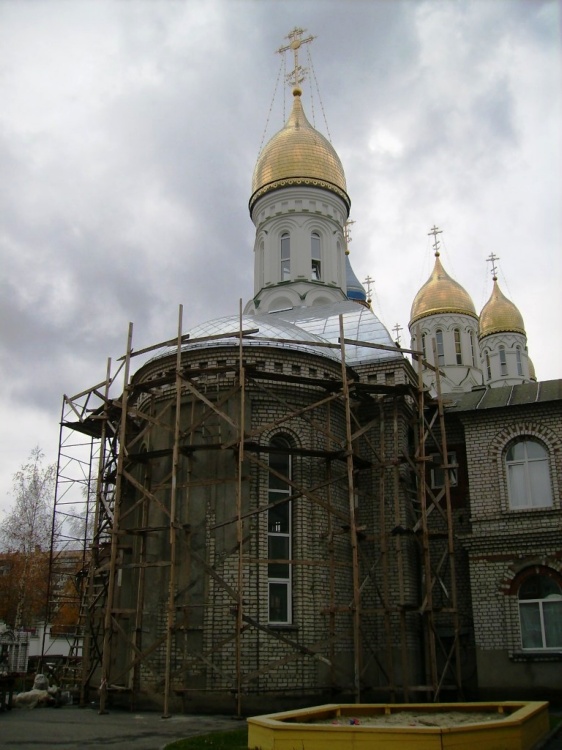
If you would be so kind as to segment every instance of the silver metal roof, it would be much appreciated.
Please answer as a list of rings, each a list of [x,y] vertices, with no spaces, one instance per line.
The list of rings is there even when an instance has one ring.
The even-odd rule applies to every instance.
[[[343,315],[344,334],[345,338],[368,343],[392,347],[392,351],[351,345],[346,345],[345,353],[347,364],[393,359],[403,356],[392,340],[387,330],[371,309],[351,300],[326,305],[296,308],[271,314],[267,317],[285,320],[332,343],[339,343],[339,316]]]
[[[241,326],[243,331],[259,329],[254,333],[244,336],[244,347],[253,346],[277,347],[297,351],[304,351],[338,361],[340,357],[339,347],[332,348],[315,344],[339,344],[339,316],[343,314],[344,338],[392,347],[392,351],[346,344],[346,362],[351,365],[366,362],[394,359],[404,356],[395,345],[386,329],[370,309],[355,302],[343,301],[326,305],[298,308],[266,314],[243,315],[241,322],[239,316],[228,316],[205,322],[189,330],[189,339],[182,347],[184,351],[214,348],[227,345],[231,346],[238,342],[238,334]],[[168,356],[173,349],[169,349],[163,356]],[[209,340],[210,335],[218,338]]]
[[[241,322],[239,316],[229,316],[205,322],[192,328],[189,332],[190,338],[183,346],[183,350],[191,350],[237,344],[240,325],[243,331],[259,329],[255,334],[244,336],[244,346],[258,346],[279,347],[292,350],[305,351],[315,354],[321,353],[331,359],[339,360],[339,354],[338,350],[315,346],[313,342],[325,343],[325,339],[282,319],[273,319],[273,316],[265,316],[243,315]],[[213,340],[196,341],[209,336],[221,336]],[[289,340],[296,343],[286,343]]]

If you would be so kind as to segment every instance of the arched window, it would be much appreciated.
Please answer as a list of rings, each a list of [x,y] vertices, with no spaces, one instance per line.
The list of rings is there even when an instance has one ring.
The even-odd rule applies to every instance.
[[[540,649],[562,649],[562,588],[553,575],[535,574],[525,578],[518,590],[518,599],[522,648],[535,650]]]
[[[455,352],[456,360],[456,364],[462,364],[461,336],[460,331],[457,327],[454,331]]]
[[[508,447],[505,458],[508,486],[509,504],[512,509],[539,507],[548,507],[552,505],[552,495],[549,466],[549,459],[547,451],[543,444],[535,439],[521,437],[513,441]]]
[[[424,331],[421,336],[422,349],[423,353],[423,358],[427,360],[426,339],[426,335],[427,335]]]
[[[491,365],[490,361],[489,352],[487,349],[484,353],[485,357],[485,361],[488,381],[491,380]]]
[[[262,240],[259,245],[258,268],[259,277],[258,281],[260,288],[264,286],[264,243]]]
[[[311,237],[311,280],[321,280],[321,251],[320,236],[318,232],[312,232]]]
[[[505,348],[504,346],[499,346],[500,368],[500,376],[507,376],[508,373],[506,357]]]
[[[268,595],[268,619],[271,624],[288,624],[292,622],[292,574],[290,561],[292,556],[292,505],[290,500],[291,490],[290,486],[284,478],[290,479],[292,474],[292,462],[288,442],[284,437],[276,436],[270,442],[269,465],[270,469],[269,480],[268,503],[273,506],[268,511]]]
[[[473,331],[469,335],[471,346],[471,350],[472,364],[475,368],[476,366],[476,358],[475,349],[476,351],[475,342],[475,336]]]
[[[436,332],[436,341],[438,361],[438,366],[444,366],[445,364],[444,346],[443,337],[443,332],[439,328]]]
[[[521,347],[517,345],[516,350],[516,357],[517,373],[519,376],[523,376],[522,360],[521,355]]]
[[[281,269],[281,280],[284,281],[290,280],[291,276],[290,267],[290,236],[288,232],[284,232],[281,234],[280,245]]]

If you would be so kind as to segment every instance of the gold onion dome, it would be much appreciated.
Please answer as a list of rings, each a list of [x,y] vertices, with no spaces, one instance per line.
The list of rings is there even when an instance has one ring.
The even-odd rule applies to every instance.
[[[423,318],[434,314],[453,313],[460,313],[477,318],[474,305],[469,295],[463,287],[446,273],[440,261],[439,254],[437,252],[434,268],[430,277],[418,292],[412,304],[410,320],[410,325]]]
[[[335,193],[345,202],[349,214],[350,204],[343,167],[335,150],[328,140],[311,125],[305,116],[301,100],[301,90],[296,87],[293,91],[294,99],[292,112],[284,127],[272,137],[259,156],[253,175],[252,184],[252,194],[249,204],[250,212],[259,198],[267,193],[284,187],[304,185],[318,187]]]
[[[526,335],[523,319],[521,314],[515,305],[508,299],[504,295],[500,289],[496,279],[494,276],[494,285],[490,298],[483,308],[480,314],[479,329],[479,337],[482,338],[494,333],[507,332],[512,332],[519,333]]]

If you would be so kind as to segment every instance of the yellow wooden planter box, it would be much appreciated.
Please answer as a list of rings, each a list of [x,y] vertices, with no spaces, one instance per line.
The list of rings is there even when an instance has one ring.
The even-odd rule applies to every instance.
[[[253,750],[476,750],[530,750],[549,731],[548,702],[509,702],[487,703],[395,704],[333,704],[248,718],[248,747]],[[404,725],[374,726],[361,723],[368,717],[412,712],[423,715],[447,712],[480,714],[484,712],[498,715],[484,722],[476,721],[447,727],[411,726],[405,717]]]

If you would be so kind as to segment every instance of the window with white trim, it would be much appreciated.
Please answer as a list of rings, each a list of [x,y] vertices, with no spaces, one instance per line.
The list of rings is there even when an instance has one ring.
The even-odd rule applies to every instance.
[[[485,357],[485,362],[487,374],[487,380],[491,380],[492,375],[491,374],[491,365],[490,361],[489,352],[487,349],[484,353]]]
[[[456,360],[456,364],[461,365],[462,363],[461,334],[459,329],[455,327],[454,331],[455,353]]]
[[[320,236],[318,232],[312,232],[311,237],[311,280],[321,280],[321,249]]]
[[[458,485],[458,466],[456,452],[449,452],[447,462],[450,468],[448,469],[442,467],[442,459],[441,454],[434,454],[430,456],[432,468],[431,469],[431,485],[432,489],[438,489],[444,487],[445,483],[445,471],[449,471],[449,486],[454,487]]]
[[[470,332],[469,336],[471,345],[471,352],[472,364],[475,368],[476,366],[476,356],[475,352],[476,348],[475,343],[475,337],[474,332]]]
[[[562,588],[553,577],[542,574],[535,574],[526,578],[519,587],[518,598],[522,650],[537,650],[562,649]]]
[[[291,276],[290,265],[290,236],[288,232],[282,232],[280,240],[281,275],[281,281],[285,281],[290,280]]]
[[[500,370],[500,374],[502,377],[508,375],[507,363],[506,359],[505,346],[499,346]]]
[[[438,362],[438,366],[445,366],[444,344],[443,339],[443,334],[442,330],[438,329],[435,334],[436,338],[436,343]]]
[[[275,505],[268,510],[268,620],[270,624],[290,624],[292,620],[292,567],[290,562],[292,557],[292,505],[289,499],[291,492],[290,486],[284,478],[290,479],[292,471],[291,455],[288,451],[289,445],[286,439],[276,436],[270,442],[270,446],[273,450],[269,455],[269,466],[275,473],[269,472],[268,503]]]
[[[517,345],[516,350],[516,357],[517,373],[519,376],[523,376],[522,360],[521,353],[521,347]]]
[[[518,509],[540,507],[550,507],[552,503],[552,494],[548,452],[542,443],[536,439],[525,437],[520,437],[510,443],[505,455],[505,461],[507,476],[509,503],[510,509]]]

